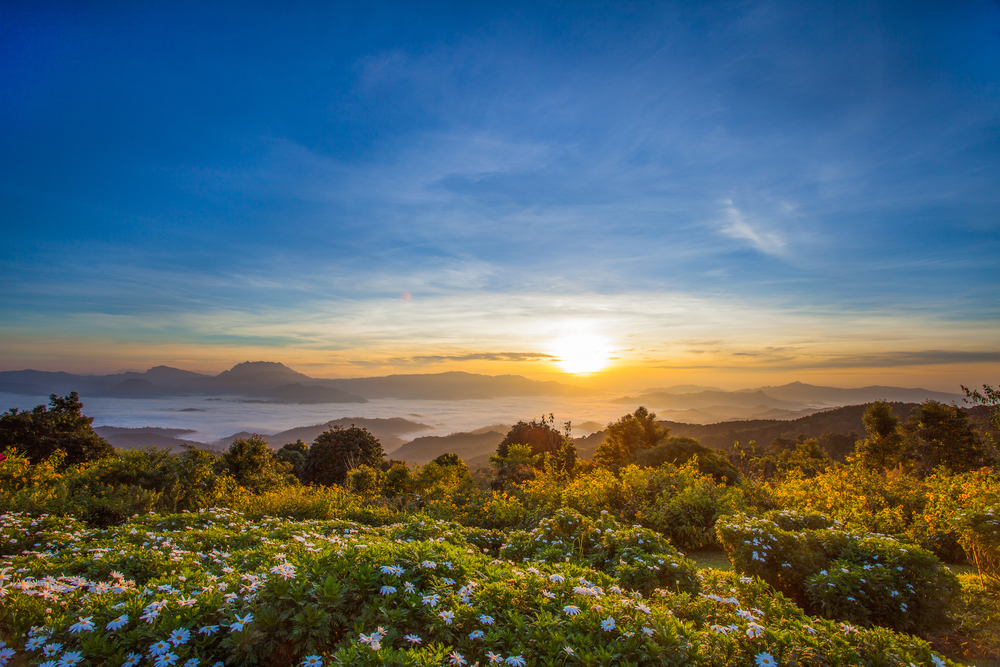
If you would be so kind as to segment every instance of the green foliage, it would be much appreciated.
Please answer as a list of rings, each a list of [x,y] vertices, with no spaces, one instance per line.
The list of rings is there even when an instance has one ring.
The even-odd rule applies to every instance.
[[[821,447],[818,440],[814,438],[806,439],[800,437],[791,447],[783,447],[771,457],[776,475],[783,478],[790,476],[798,476],[806,478],[814,478],[829,468],[832,463],[832,459]]]
[[[305,473],[305,463],[309,448],[300,438],[293,443],[288,443],[281,447],[276,454],[277,458],[291,467],[291,471],[294,476],[301,481]]]
[[[593,460],[598,465],[611,468],[616,468],[633,461],[637,452],[654,447],[663,438],[669,436],[669,430],[659,426],[656,422],[656,414],[650,412],[644,407],[640,407],[632,414],[627,414],[615,422],[608,424],[605,439],[598,448]]]
[[[823,474],[811,479],[796,477],[787,479],[771,491],[777,507],[801,511],[822,513],[838,521],[851,530],[891,535],[903,541],[916,543],[949,562],[964,562],[964,556],[948,520],[944,519],[939,512],[928,511],[928,504],[942,492],[934,490],[937,477],[933,476],[921,480],[896,469],[887,474],[868,469],[856,462],[847,466],[835,465]]]
[[[234,440],[222,458],[223,467],[233,478],[238,485],[253,493],[265,492],[284,486],[291,471],[291,466],[275,456],[267,442],[259,436]]]
[[[0,415],[0,450],[14,448],[24,453],[34,464],[52,456],[58,450],[65,452],[64,465],[70,465],[82,463],[112,455],[114,451],[113,447],[91,429],[93,418],[84,416],[77,391],[63,397],[51,394],[49,408],[41,404],[30,411],[20,411],[15,408]]]
[[[563,435],[552,426],[554,419],[550,416],[549,420],[543,416],[540,421],[533,420],[529,422],[520,421],[511,428],[498,446],[496,454],[502,458],[508,457],[508,448],[513,445],[530,445],[531,455],[537,455],[546,452],[555,452],[563,445]]]
[[[536,475],[535,467],[542,459],[542,454],[534,454],[532,446],[528,443],[513,443],[507,445],[502,454],[499,446],[497,454],[490,457],[490,463],[497,472],[491,483],[492,489],[499,490],[534,479]]]
[[[717,547],[715,525],[719,517],[731,512],[731,493],[705,476],[678,487],[662,491],[660,495],[643,514],[642,523],[657,530],[669,538],[671,543],[683,549],[702,549]]]
[[[925,480],[928,498],[925,519],[928,525],[952,538],[963,549],[969,563],[976,567],[980,577],[992,582],[1000,591],[1000,473],[991,469],[983,469],[956,475],[933,475]]]
[[[412,488],[413,481],[408,466],[403,462],[391,461],[382,476],[382,494],[388,498],[398,498],[410,492]]]
[[[939,466],[943,466],[954,472],[959,473],[977,469],[992,462],[981,439],[971,425],[967,411],[956,406],[945,405],[936,401],[927,401],[913,411],[903,427],[905,441],[904,446],[908,461],[917,475],[926,476]]]
[[[368,496],[381,493],[380,475],[380,471],[363,464],[350,470],[347,474],[346,486],[354,493],[364,496]]]
[[[609,573],[624,586],[649,594],[654,588],[665,588],[672,591],[697,592],[698,586],[693,563],[685,558],[658,533],[638,526],[624,527],[605,511],[594,520],[571,509],[561,509],[550,518],[542,519],[532,531],[513,531],[500,551],[503,556],[515,561],[566,562],[589,566]]]
[[[933,554],[915,545],[905,544],[884,536],[854,533],[844,530],[822,515],[784,511],[767,513],[764,517],[755,518],[740,514],[721,519],[718,524],[719,538],[736,571],[752,576],[758,576],[801,605],[807,612],[866,626],[879,625],[906,632],[927,633],[945,623],[949,608],[959,590],[957,579]]]
[[[412,468],[377,455],[368,463],[349,455],[342,485],[301,487],[287,472],[291,454],[315,454],[299,442],[274,455],[259,442],[244,442],[222,456],[190,448],[178,455],[155,450],[125,452],[68,467],[62,450],[33,464],[23,452],[8,448],[0,470],[0,575],[0,638],[17,648],[16,665],[43,659],[24,648],[33,625],[92,664],[121,664],[132,650],[152,665],[148,647],[183,626],[193,637],[171,647],[180,665],[196,657],[203,664],[299,664],[307,654],[358,664],[442,664],[461,659],[487,665],[489,650],[503,657],[522,655],[529,664],[636,664],[753,665],[765,651],[779,663],[810,665],[930,665],[933,656],[925,643],[879,626],[920,633],[957,655],[988,654],[1000,633],[990,596],[1000,587],[1000,476],[988,468],[955,473],[943,467],[919,477],[898,466],[890,470],[829,463],[819,438],[779,438],[760,453],[751,448],[749,472],[729,485],[705,469],[699,442],[666,437],[636,451],[636,459],[656,466],[560,466],[553,452],[534,452],[530,444],[509,443],[505,457],[494,457],[503,483],[493,490],[475,481],[455,454]],[[722,542],[739,574],[701,571],[676,550],[712,548]],[[929,552],[903,542],[914,542],[942,556],[980,564],[957,597],[955,581]],[[131,618],[121,632],[100,630],[124,612]],[[70,632],[70,625],[93,615],[94,631]],[[148,622],[141,618],[153,602],[168,605]],[[221,626],[217,634],[197,635],[203,624]],[[411,646],[403,636],[418,634],[423,643]],[[480,623],[478,614],[494,616],[494,625]],[[569,604],[581,610],[576,616],[562,611]],[[382,571],[394,562],[404,573]],[[610,616],[614,629],[600,628]]]
[[[353,426],[347,429],[337,425],[318,436],[306,456],[304,482],[322,485],[344,484],[349,471],[361,465],[381,468],[384,458],[384,453],[380,442],[366,429]]]
[[[15,539],[40,551],[14,555],[0,571],[0,582],[7,592],[0,610],[0,626],[18,664],[43,661],[40,646],[49,646],[53,661],[71,662],[75,651],[88,664],[122,664],[131,653],[152,665],[151,647],[162,646],[166,662],[181,665],[196,659],[202,664],[295,665],[314,655],[328,665],[398,665],[487,664],[493,655],[512,664],[638,664],[713,666],[755,664],[766,654],[787,664],[927,666],[944,663],[922,641],[880,629],[856,629],[809,616],[759,580],[717,573],[706,575],[700,596],[663,587],[646,596],[632,593],[607,573],[573,563],[516,563],[485,554],[472,543],[483,536],[453,524],[417,519],[383,527],[370,527],[342,519],[318,522],[269,517],[251,521],[235,511],[210,509],[188,514],[150,515],[114,529],[87,529],[72,521],[0,514],[0,544]],[[545,529],[555,535],[577,530],[554,522]],[[642,532],[620,536],[633,542]]]
[[[61,452],[35,465],[14,450],[8,450],[6,459],[0,463],[0,506],[16,510],[77,516],[93,524],[105,526],[124,522],[134,515],[153,510],[173,512],[193,509],[211,504],[230,493],[235,484],[231,476],[218,473],[219,458],[210,453],[188,448],[180,456],[154,449],[121,451],[110,457],[63,469],[63,456]]]
[[[985,436],[992,444],[992,452],[995,457],[1000,449],[1000,386],[994,387],[984,383],[983,391],[971,390],[963,385],[961,387],[966,395],[965,402],[989,407],[989,416]]]
[[[739,474],[735,467],[730,463],[724,454],[706,448],[693,438],[673,436],[661,438],[654,447],[637,451],[634,458],[638,465],[648,467],[657,467],[665,463],[681,465],[695,458],[697,466],[700,471],[728,484],[734,484]]]
[[[555,469],[568,473],[575,469],[577,461],[577,452],[568,431],[563,435],[553,427],[554,417],[550,414],[547,419],[544,415],[539,422],[534,420],[530,422],[520,421],[510,429],[490,460],[497,473],[492,483],[494,489],[501,490],[513,484],[517,484],[534,478],[536,472],[547,469]]]
[[[859,440],[856,445],[856,454],[861,465],[870,470],[879,471],[894,467],[898,464],[903,453],[903,438],[902,425],[887,401],[875,401],[865,412],[863,420],[868,436],[863,440]]]

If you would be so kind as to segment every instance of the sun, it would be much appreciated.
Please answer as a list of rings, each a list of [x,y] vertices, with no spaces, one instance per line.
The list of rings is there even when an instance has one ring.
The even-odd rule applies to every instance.
[[[606,342],[599,337],[585,334],[577,334],[556,340],[553,344],[557,362],[565,372],[573,374],[585,374],[597,372],[606,367],[610,361],[610,349]]]

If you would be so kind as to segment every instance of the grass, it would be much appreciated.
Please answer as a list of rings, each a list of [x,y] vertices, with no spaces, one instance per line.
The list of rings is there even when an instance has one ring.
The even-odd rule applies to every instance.
[[[715,569],[725,571],[733,571],[732,565],[722,550],[705,550],[691,552],[686,554],[687,558],[693,561],[699,570],[708,569]]]
[[[1000,667],[1000,589],[995,582],[986,581],[985,586],[981,584],[978,572],[973,568],[971,572],[957,572],[963,589],[952,614],[953,626],[946,631],[931,638],[932,646],[952,658],[977,667]]]

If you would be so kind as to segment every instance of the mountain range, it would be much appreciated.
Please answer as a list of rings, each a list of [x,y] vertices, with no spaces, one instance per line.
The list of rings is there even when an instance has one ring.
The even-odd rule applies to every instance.
[[[873,386],[847,389],[809,385],[797,381],[785,385],[728,391],[716,388],[693,385],[683,385],[662,389],[650,389],[636,396],[625,396],[612,402],[631,407],[644,406],[657,412],[658,416],[677,422],[704,424],[735,420],[774,419],[784,420],[795,419],[834,407],[884,400],[903,403],[915,403],[930,399],[946,403],[960,403],[963,395],[916,388]]]
[[[320,424],[293,428],[273,435],[240,432],[218,441],[215,447],[226,448],[236,439],[257,436],[265,440],[272,448],[276,449],[299,440],[311,445],[320,434],[334,427],[348,428],[354,426],[366,429],[378,439],[386,453],[391,454],[408,441],[400,436],[413,434],[426,430],[431,430],[431,426],[401,418],[371,418],[349,417],[333,420]]]
[[[371,399],[385,398],[439,400],[485,399],[520,396],[579,396],[592,393],[586,389],[552,381],[542,382],[515,375],[490,376],[463,372],[453,372],[344,379],[312,378],[276,362],[242,362],[231,369],[214,376],[159,365],[142,373],[133,371],[113,375],[96,376],[29,370],[0,372],[0,392],[38,396],[76,391],[84,398],[97,397],[151,399],[175,396],[225,396],[242,397],[251,402],[309,404],[344,403],[364,403]]]

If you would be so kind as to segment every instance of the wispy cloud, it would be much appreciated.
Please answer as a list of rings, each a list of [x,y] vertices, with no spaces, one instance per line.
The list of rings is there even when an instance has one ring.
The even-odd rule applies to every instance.
[[[911,366],[926,366],[956,364],[1000,363],[1000,352],[981,351],[921,350],[917,351],[892,352],[834,357],[826,360],[814,360],[815,366],[825,368],[887,368]]]
[[[783,254],[787,242],[776,232],[765,230],[761,224],[757,223],[753,227],[747,220],[743,212],[735,205],[731,199],[723,200],[725,217],[721,231],[729,237],[747,241],[757,250],[766,254],[777,255]]]

